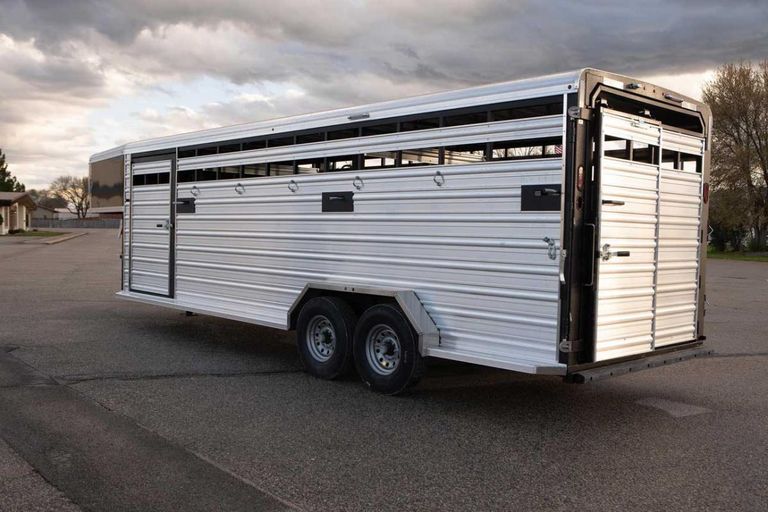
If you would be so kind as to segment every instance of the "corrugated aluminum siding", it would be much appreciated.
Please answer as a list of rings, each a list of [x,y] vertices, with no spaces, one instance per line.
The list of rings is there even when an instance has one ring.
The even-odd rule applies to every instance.
[[[520,188],[521,184],[561,183],[562,157],[453,166],[435,166],[239,180],[246,192],[237,194],[234,181],[179,184],[178,197],[190,197],[193,185],[199,190],[195,214],[177,215],[176,301],[181,304],[247,316],[267,325],[286,326],[288,309],[307,282],[329,281],[414,290],[441,331],[441,346],[428,347],[437,355],[467,360],[489,358],[500,366],[534,372],[537,366],[556,367],[559,261],[549,259],[544,237],[560,240],[560,212],[520,212]],[[321,213],[321,192],[354,190],[355,213]],[[356,175],[363,179],[363,188],[357,191],[352,184]],[[446,181],[439,187],[434,179],[439,169]],[[295,193],[288,189],[291,179],[299,186]]]

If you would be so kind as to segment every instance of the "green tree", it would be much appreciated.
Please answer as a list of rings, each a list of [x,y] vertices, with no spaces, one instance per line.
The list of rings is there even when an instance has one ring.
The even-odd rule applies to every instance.
[[[718,251],[733,250],[741,250],[750,228],[747,218],[744,214],[742,197],[746,194],[743,190],[722,188],[714,191],[710,194],[709,207],[710,242]]]
[[[712,136],[713,149],[710,185],[713,197],[719,196],[722,202],[711,209],[710,224],[732,234],[742,229],[750,233],[749,247],[753,250],[765,250],[768,236],[768,60],[755,65],[750,62],[726,64],[718,69],[713,80],[704,86],[703,95],[705,102],[709,104],[714,118]]]
[[[25,186],[16,179],[10,172],[6,161],[6,157],[1,148],[0,149],[0,192],[21,192],[25,191]]]

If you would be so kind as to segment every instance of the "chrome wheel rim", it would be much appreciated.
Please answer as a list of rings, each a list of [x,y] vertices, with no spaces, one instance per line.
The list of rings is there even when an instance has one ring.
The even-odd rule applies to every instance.
[[[335,351],[337,338],[334,327],[328,318],[322,315],[316,315],[309,321],[306,333],[306,344],[312,357],[319,362],[326,362],[332,357]]]
[[[369,332],[366,338],[366,354],[368,362],[375,372],[381,375],[389,375],[396,371],[400,364],[402,351],[400,341],[396,333],[389,326],[380,324],[373,327]]]

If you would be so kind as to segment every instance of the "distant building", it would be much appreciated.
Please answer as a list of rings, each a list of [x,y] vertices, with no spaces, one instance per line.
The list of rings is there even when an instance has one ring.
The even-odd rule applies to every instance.
[[[55,219],[62,220],[70,220],[79,218],[77,214],[72,212],[66,208],[55,208]],[[98,217],[97,213],[93,212],[90,209],[85,216],[86,219],[89,219]]]
[[[31,223],[31,213],[38,207],[29,194],[25,192],[0,192],[0,216],[2,216],[2,221],[0,224],[0,236],[12,232],[29,229]]]
[[[32,212],[31,217],[34,220],[38,219],[51,220],[55,220],[59,218],[55,208],[48,207],[38,203],[36,209]]]

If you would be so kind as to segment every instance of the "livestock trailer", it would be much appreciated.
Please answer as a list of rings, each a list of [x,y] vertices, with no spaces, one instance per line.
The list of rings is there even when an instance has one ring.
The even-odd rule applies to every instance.
[[[367,384],[383,393],[398,393],[420,378],[425,357],[442,358],[534,374],[560,375],[571,381],[584,381],[703,355],[704,278],[711,115],[705,104],[644,81],[590,69],[280,119],[206,130],[131,143],[92,156],[91,167],[120,164],[124,169],[124,214],[121,298],[295,331],[299,353],[308,373],[332,379],[354,366]]]

